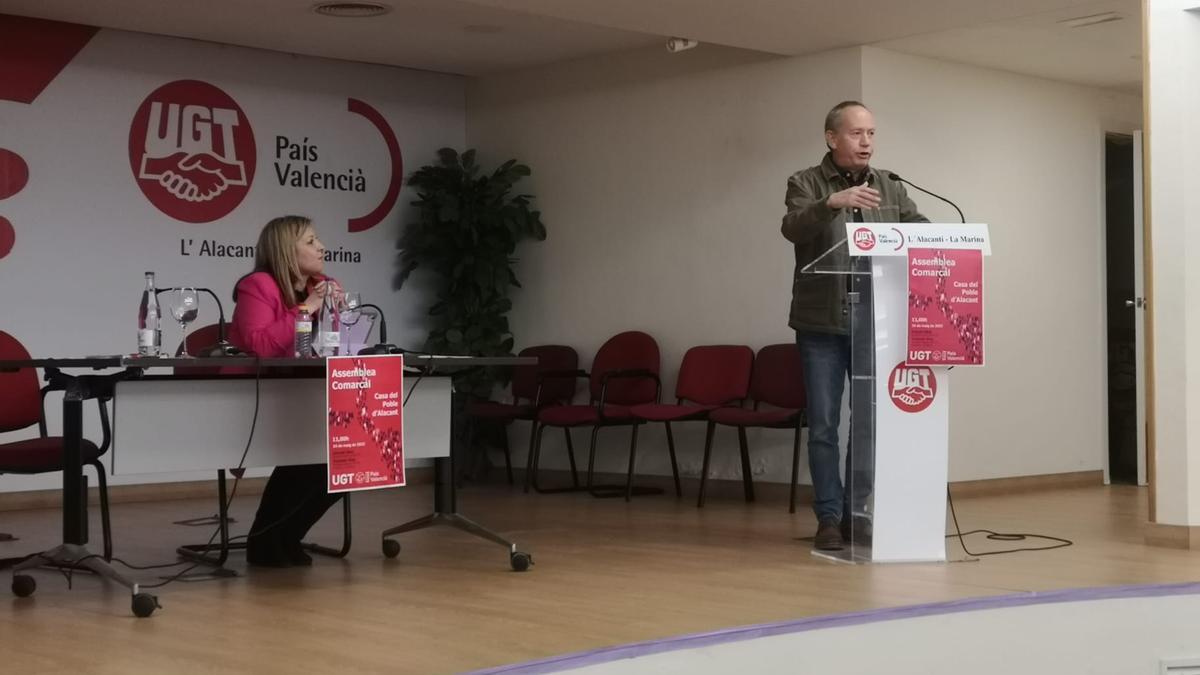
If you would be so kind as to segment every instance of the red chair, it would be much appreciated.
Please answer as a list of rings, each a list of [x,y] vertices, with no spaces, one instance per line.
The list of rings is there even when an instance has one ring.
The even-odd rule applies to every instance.
[[[676,457],[671,423],[706,419],[710,412],[723,406],[740,405],[748,393],[754,354],[748,346],[718,345],[693,347],[685,353],[680,369],[676,389],[677,404],[644,404],[631,407],[631,413],[644,422],[664,422],[670,455]],[[674,476],[677,495],[683,496],[677,470]]]
[[[749,502],[754,501],[754,495],[746,433],[746,428],[794,429],[789,513],[795,512],[801,430],[805,423],[806,393],[803,383],[803,372],[798,348],[794,342],[765,346],[759,351],[754,363],[749,395],[754,402],[753,410],[740,407],[720,408],[709,413],[701,480],[697,507],[703,507],[715,427],[719,425],[736,427],[738,431],[745,499]],[[766,404],[769,408],[760,410],[761,404]]]
[[[578,354],[572,347],[558,345],[544,345],[525,348],[517,356],[538,358],[537,366],[518,366],[513,369],[511,386],[512,402],[487,401],[471,401],[467,407],[467,414],[473,423],[478,420],[506,426],[517,420],[530,421],[535,427],[538,411],[549,406],[569,403],[574,395],[576,374],[578,367]],[[510,450],[505,436],[503,448],[507,478],[510,485],[514,483]],[[578,480],[573,453],[569,451],[574,482],[578,487]],[[531,427],[530,446],[532,451],[534,433]],[[565,431],[569,448],[571,441],[569,431]]]
[[[37,425],[39,432],[39,438],[0,444],[0,474],[30,475],[62,471],[64,458],[64,439],[60,436],[48,436],[43,407],[46,392],[62,389],[53,383],[40,389],[35,368],[24,368],[13,372],[0,372],[0,432],[18,431]],[[81,440],[81,457],[84,464],[91,466],[96,470],[101,510],[104,560],[112,561],[111,526],[105,468],[99,460],[110,446],[111,434],[107,405],[111,397],[98,397],[98,402],[103,438],[100,447],[86,438]],[[7,333],[0,330],[0,360],[16,360],[29,359],[30,355],[20,342]],[[0,560],[0,567],[6,567],[26,559],[21,557]]]
[[[599,430],[604,427],[631,426],[632,432],[624,497],[628,502],[633,492],[633,476],[636,458],[638,427],[644,422],[632,414],[631,406],[659,401],[661,386],[659,378],[660,355],[657,342],[644,332],[631,331],[618,334],[607,341],[596,354],[591,373],[577,371],[573,376],[589,378],[590,402],[586,405],[563,405],[542,409],[538,414],[533,447],[527,461],[526,492],[531,484],[538,490],[536,475],[540,457],[542,435],[546,428],[556,427],[565,429],[569,439],[570,429],[577,427],[592,427],[586,489],[595,496],[612,496],[616,494],[593,485],[596,443]],[[673,472],[679,473],[673,451],[671,457]],[[568,453],[574,465],[573,448],[568,443]]]
[[[188,333],[184,341],[180,343],[174,356],[179,357],[183,355],[186,347],[186,352],[189,356],[201,358],[210,355],[218,343],[220,332],[220,325],[215,323],[203,326]],[[178,367],[174,369],[174,373],[196,375],[216,375],[220,373],[220,367],[208,366],[200,367]]]

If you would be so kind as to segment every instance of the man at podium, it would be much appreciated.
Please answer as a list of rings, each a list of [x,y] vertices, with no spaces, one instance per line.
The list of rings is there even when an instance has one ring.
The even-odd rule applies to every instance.
[[[789,325],[796,332],[808,398],[809,462],[814,488],[814,510],[819,524],[813,547],[822,550],[843,549],[851,521],[850,496],[843,486],[839,452],[840,409],[851,360],[847,295],[850,276],[827,274],[802,274],[803,267],[845,240],[845,222],[928,222],[907,194],[902,183],[887,178],[889,172],[870,167],[876,129],[872,113],[859,101],[845,101],[834,106],[826,116],[824,135],[829,151],[818,165],[797,172],[788,179],[785,201],[787,212],[782,221],[782,235],[793,244],[796,262]],[[854,491],[869,490],[871,486],[859,483]],[[843,244],[837,254],[849,261]]]

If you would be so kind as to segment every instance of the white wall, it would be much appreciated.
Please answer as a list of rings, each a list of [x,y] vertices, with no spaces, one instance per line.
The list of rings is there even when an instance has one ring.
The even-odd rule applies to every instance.
[[[792,247],[779,232],[786,178],[821,159],[824,148],[820,127],[830,102],[860,95],[860,55],[853,49],[806,58],[783,58],[707,46],[677,56],[655,48],[477,80],[468,87],[468,144],[479,148],[484,160],[493,163],[517,156],[535,171],[526,188],[536,195],[550,235],[544,243],[523,247],[517,273],[526,290],[516,296],[512,324],[519,344],[562,343],[578,348],[584,368],[604,340],[621,330],[642,329],[657,338],[662,350],[665,397],[673,398],[674,374],[687,347],[723,343],[761,345],[795,339],[787,324],[793,261]],[[753,434],[757,469],[782,477],[790,463],[791,446],[786,433],[770,432],[771,448]],[[639,436],[642,470],[669,474],[662,425],[654,425]],[[676,434],[684,472],[698,476],[704,425],[690,424]],[[600,467],[623,472],[629,432],[609,429]],[[714,452],[715,474],[737,475],[735,434],[725,429]],[[561,432],[547,435],[542,466],[565,467]],[[579,432],[575,444],[586,467],[586,433]],[[513,447],[526,446],[525,425],[520,425]]]
[[[1200,209],[1195,187],[1200,179],[1194,164],[1200,148],[1195,132],[1195,121],[1200,109],[1200,15],[1182,11],[1197,4],[1182,0],[1149,0],[1146,21],[1149,48],[1147,154],[1149,160],[1153,279],[1154,348],[1157,522],[1179,525],[1200,525],[1200,430],[1200,361],[1194,353],[1200,329],[1200,312],[1189,312],[1200,296],[1200,269],[1188,263],[1200,255],[1195,229]]]
[[[1140,127],[1140,97],[867,48],[863,52],[864,95],[880,126],[875,163],[957,202],[969,221],[990,223],[994,254],[986,260],[986,369],[955,369],[951,424],[951,476],[954,481],[1101,469],[1107,444],[1103,152],[1104,132],[1129,132]],[[957,221],[955,210],[931,197],[909,191],[930,220]]]
[[[791,247],[779,234],[785,179],[793,172],[821,160],[823,114],[838,100],[861,97],[874,108],[880,129],[878,163],[959,200],[972,220],[990,222],[997,242],[988,266],[988,369],[954,373],[951,479],[962,480],[1100,469],[1104,450],[1103,240],[1102,179],[1103,130],[1129,131],[1139,126],[1139,98],[868,49],[854,49],[798,58],[774,58],[706,46],[674,57],[655,49],[590,59],[475,81],[467,89],[467,139],[492,163],[518,156],[535,170],[528,187],[537,197],[550,233],[545,243],[524,247],[518,273],[527,289],[516,297],[513,325],[519,344],[558,342],[579,348],[585,367],[604,338],[624,329],[644,329],[660,341],[669,393],[684,349],[697,344],[744,343],[755,347],[793,339],[786,324],[793,262]],[[783,432],[751,437],[758,471],[772,480],[787,481],[791,444]],[[663,433],[653,428],[642,435],[641,470],[666,473]],[[684,472],[698,474],[702,432],[677,434]],[[738,476],[733,434],[725,432],[714,456],[715,475]],[[604,469],[623,472],[625,432],[610,431]],[[561,434],[548,435],[544,466],[563,467]],[[953,218],[952,209],[918,195],[917,202],[934,220]],[[519,459],[526,437],[522,426],[512,438]]]

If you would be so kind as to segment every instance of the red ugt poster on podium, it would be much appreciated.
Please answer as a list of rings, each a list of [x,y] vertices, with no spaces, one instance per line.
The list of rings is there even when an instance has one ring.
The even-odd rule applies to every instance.
[[[327,434],[328,492],[332,493],[400,486],[405,485],[402,412],[403,355],[331,357],[327,359]]]
[[[983,366],[983,256],[981,250],[946,250],[909,248],[908,285],[909,289],[907,365],[944,366]]]

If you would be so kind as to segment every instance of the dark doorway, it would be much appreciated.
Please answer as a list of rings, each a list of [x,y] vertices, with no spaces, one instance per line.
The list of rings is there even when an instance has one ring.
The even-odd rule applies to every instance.
[[[1109,475],[1113,484],[1138,484],[1138,454],[1136,321],[1141,309],[1132,305],[1136,297],[1135,275],[1134,164],[1134,142],[1131,136],[1108,134],[1105,142],[1106,214],[1108,390]]]

